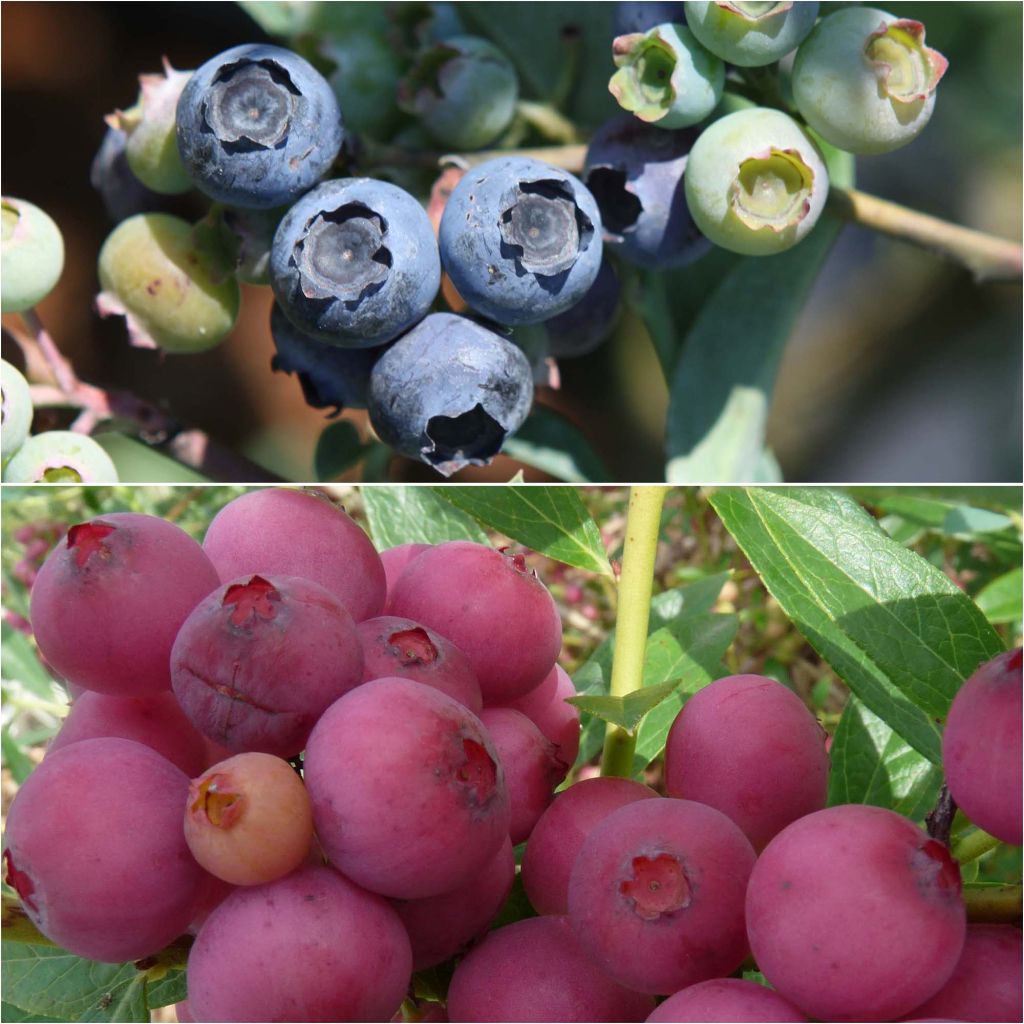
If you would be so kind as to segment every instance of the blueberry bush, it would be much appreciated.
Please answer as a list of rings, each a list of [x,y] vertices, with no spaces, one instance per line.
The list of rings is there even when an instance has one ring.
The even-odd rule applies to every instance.
[[[1019,490],[726,488],[378,487],[310,489],[68,487],[3,489],[4,1020],[355,1020],[560,1021],[1019,1019],[1021,1011],[1021,511]]]
[[[111,113],[92,167],[93,201],[114,223],[96,254],[95,309],[126,362],[119,389],[86,385],[46,329],[37,307],[60,282],[65,253],[60,230],[29,189],[3,200],[3,301],[12,349],[4,366],[4,478],[8,482],[227,479],[383,479],[481,474],[503,452],[492,476],[568,480],[781,481],[768,427],[782,358],[845,224],[912,244],[918,274],[946,273],[979,310],[1012,299],[1021,281],[1021,249],[1013,216],[1001,219],[1002,239],[854,187],[860,173],[903,199],[900,177],[957,153],[972,63],[959,29],[989,42],[999,13],[935,12],[936,32],[916,12],[833,3],[737,3],[568,4],[555,11],[521,4],[373,3],[243,3],[232,15],[250,37],[218,51],[166,53],[162,72],[142,67],[137,98]],[[319,432],[296,458],[270,457],[217,439],[218,387],[204,373],[228,338],[253,382],[278,389],[260,365],[295,378]],[[196,423],[156,385],[138,389],[127,363],[187,373]],[[656,364],[642,416],[621,413],[632,404],[626,360]],[[1005,366],[1019,368],[1010,318],[994,337]],[[999,121],[995,148],[1019,146],[1019,131]],[[857,359],[857,343],[832,353],[830,373]],[[948,89],[953,112],[935,128]],[[881,455],[864,475],[885,477]],[[940,480],[941,465],[920,470]]]

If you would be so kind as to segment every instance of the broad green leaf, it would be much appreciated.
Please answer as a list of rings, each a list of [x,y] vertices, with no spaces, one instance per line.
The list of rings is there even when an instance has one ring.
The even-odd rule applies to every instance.
[[[1024,590],[1024,572],[1020,567],[1006,573],[987,584],[975,597],[975,602],[991,623],[995,624],[1016,622],[1021,620],[1024,615],[1022,608],[1022,590]]]
[[[609,480],[611,475],[579,428],[556,412],[541,405],[535,405],[534,410],[516,433],[505,441],[502,451],[507,455],[564,481],[574,483]]]
[[[909,486],[897,485],[867,486],[859,485],[843,488],[853,497],[866,504],[880,508],[888,501],[907,501],[913,499],[925,499],[948,506],[952,504],[968,505],[975,508],[987,508],[1020,515],[1024,504],[1024,492],[1020,486],[929,485]]]
[[[9,726],[4,725],[0,733],[0,748],[3,754],[3,766],[9,770],[16,781],[19,785],[25,781],[35,767],[35,763],[25,754],[15,738],[10,733]]]
[[[919,822],[934,805],[942,782],[942,771],[906,743],[880,718],[852,695],[844,709],[834,736],[830,754],[830,764],[828,804],[862,803],[888,808]]]
[[[806,238],[789,251],[770,257],[746,257],[737,262],[706,300],[685,338],[669,384],[671,392],[667,430],[667,479],[672,482],[737,482],[755,479],[762,465],[767,418],[779,360],[816,276],[841,228],[837,221],[824,217]]]
[[[56,947],[4,941],[2,945],[2,975],[5,1000],[30,1013],[76,1021],[148,1022],[150,1017],[145,995],[145,976],[131,964],[105,964],[76,957]]]
[[[478,487],[447,486],[433,490],[436,495],[472,516],[479,522],[546,556],[576,567],[610,576],[612,572],[598,528],[574,487],[528,486]]]
[[[419,543],[434,544],[452,540],[467,540],[479,543],[488,543],[488,537],[469,516],[438,497],[431,488],[423,487],[382,487],[364,486],[361,491],[372,538],[377,548],[382,550],[405,543]]]
[[[58,1020],[54,1017],[35,1014],[30,1013],[19,1008],[8,1002],[2,1002],[0,1005],[0,1017],[6,1024],[11,1023],[18,1022],[18,1024],[28,1024],[28,1022],[50,1022]]]
[[[365,453],[358,431],[354,424],[346,420],[340,420],[328,425],[321,433],[314,452],[314,472],[317,480],[326,481],[335,479],[358,462]]]
[[[573,704],[582,711],[632,732],[636,729],[645,715],[673,693],[679,684],[677,680],[641,688],[623,696],[579,696],[572,698],[567,698],[567,702]]]
[[[209,478],[182,463],[131,437],[115,432],[106,432],[94,435],[94,439],[105,449],[113,461],[120,480],[126,483],[211,483]]]
[[[147,1003],[152,1008],[174,1004],[187,998],[186,972],[184,968],[176,968],[168,971],[162,979],[148,983],[146,989]]]
[[[47,700],[52,700],[54,692],[53,681],[39,659],[31,641],[25,634],[5,621],[0,626],[0,634],[2,641],[0,648],[0,672],[5,680],[17,680],[36,695]]]
[[[1013,520],[1006,514],[924,495],[909,493],[886,496],[877,503],[877,507],[885,513],[898,516],[907,522],[950,536],[956,536],[971,539],[979,535],[1012,528]]]
[[[864,510],[843,493],[821,489],[735,489],[723,489],[712,496],[711,503],[769,590],[801,632],[869,708],[933,763],[941,763],[939,721],[944,717],[958,688],[977,666],[1003,650],[1002,642],[980,611],[939,569],[891,539]]]

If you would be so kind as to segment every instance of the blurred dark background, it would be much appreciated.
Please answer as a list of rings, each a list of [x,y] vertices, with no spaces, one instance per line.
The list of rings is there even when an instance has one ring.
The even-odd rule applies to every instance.
[[[224,346],[200,356],[167,356],[129,348],[120,319],[100,320],[93,311],[96,254],[110,226],[89,181],[90,163],[104,132],[103,115],[135,102],[138,73],[156,71],[164,54],[178,68],[192,68],[231,45],[266,38],[241,8],[229,3],[5,3],[2,7],[2,191],[31,200],[50,212],[64,233],[68,258],[61,283],[40,308],[46,323],[83,378],[161,401],[174,415],[282,476],[302,480],[312,475],[312,446],[327,420],[304,404],[296,379],[270,373],[269,289],[246,289],[239,325]],[[975,285],[968,274],[916,249],[847,227],[822,273],[784,358],[769,425],[769,440],[789,481],[1019,481],[1021,477],[1021,292],[1018,285]],[[929,42],[951,59],[931,125],[913,145],[892,154],[858,160],[858,187],[935,215],[1019,241],[1021,234],[1021,5],[1016,3],[906,3],[893,4],[892,13],[926,22]],[[656,480],[662,474],[665,388],[648,341],[633,323],[593,357],[561,364],[562,391],[541,396],[579,425],[620,480]],[[468,479],[508,479],[517,466],[501,457],[489,471],[469,473]],[[392,472],[406,479],[437,479],[429,470],[402,462]],[[364,414],[345,413],[364,430]]]

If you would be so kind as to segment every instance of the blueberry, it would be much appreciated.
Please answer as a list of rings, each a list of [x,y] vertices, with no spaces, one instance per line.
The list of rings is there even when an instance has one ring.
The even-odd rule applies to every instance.
[[[378,361],[371,375],[368,404],[371,422],[381,439],[403,454],[431,465],[446,477],[469,464],[486,465],[500,450],[506,438],[520,427],[530,410],[534,390],[529,362],[517,347],[486,328],[466,318],[446,313],[432,314],[394,344]]]
[[[61,232],[50,216],[37,206],[24,200],[6,196],[0,200],[0,308],[4,313],[25,311],[42,301],[50,292],[59,280],[64,264],[64,246]]]
[[[687,24],[702,45],[725,61],[740,67],[763,66],[779,60],[795,49],[813,28],[818,12],[819,3],[806,0],[798,2],[749,2],[742,0],[723,2],[712,0],[688,0],[685,4]]]
[[[346,127],[348,131],[381,139],[389,138],[402,116],[394,100],[403,65],[400,57],[380,33],[354,30],[341,35],[328,36],[321,41],[319,53],[334,66],[327,78],[345,114]]]
[[[486,40],[474,36],[460,35],[435,43],[420,52],[413,66],[399,84],[397,96],[400,108],[418,117],[430,135],[442,145],[468,150],[480,149],[493,141],[512,121],[518,96],[518,81],[514,67],[502,51]]]
[[[434,233],[426,213],[414,197],[390,183],[365,178],[327,181],[298,201],[284,217],[276,233],[271,252],[271,281],[276,297],[286,315],[297,327],[327,342],[350,347],[376,347],[400,335],[426,314],[440,286],[440,261]]]
[[[634,33],[616,37],[612,47],[614,63],[618,69],[609,80],[609,90],[622,108],[633,113],[643,121],[656,124],[663,128],[678,128],[695,124],[705,119],[720,101],[724,87],[725,71],[723,60],[706,51],[685,25],[665,23],[641,33]]]
[[[293,326],[275,302],[270,317],[271,336],[277,351],[271,363],[273,370],[297,375],[307,403],[315,408],[333,408],[333,416],[345,408],[365,408],[371,371],[383,350],[379,348],[342,348],[319,340]]]
[[[123,129],[108,127],[91,165],[90,184],[100,195],[107,215],[115,224],[136,214],[158,210],[168,202],[164,197],[145,187],[129,167],[126,152],[127,134]]]
[[[325,175],[339,152],[343,138],[342,115],[330,85],[306,60],[283,48],[255,43],[232,48],[202,65],[186,84],[177,106],[177,144],[186,171],[200,189],[214,199],[236,206],[267,208],[286,204],[301,196]]]
[[[599,272],[602,251],[598,206],[587,188],[574,176],[532,158],[499,157],[471,169],[451,192],[441,221],[439,237],[443,265],[460,295],[475,310],[500,324],[513,325],[542,322],[570,307],[584,296]]]
[[[0,359],[0,397],[3,401],[0,405],[0,458],[4,463],[22,446],[29,434],[33,415],[33,406],[29,385],[25,378],[18,369],[5,360]]]
[[[698,137],[696,129],[665,130],[649,126],[629,115],[619,115],[602,125],[592,137],[587,153],[583,176],[600,209],[605,241],[626,261],[646,269],[661,269],[691,262],[708,250],[709,244],[693,222],[686,204],[684,185],[684,174],[690,150]]]
[[[588,354],[593,351],[609,338],[615,329],[620,299],[620,285],[612,261],[605,257],[594,283],[581,301],[542,325],[548,336],[548,353],[557,358],[572,358]]]
[[[3,483],[118,483],[118,475],[113,462],[105,450],[89,436],[68,431],[54,430],[28,437],[3,469]]]
[[[650,2],[616,2],[613,7],[613,35],[617,36],[646,31],[660,24],[670,23],[681,24],[685,23],[684,3],[667,0],[650,0]]]

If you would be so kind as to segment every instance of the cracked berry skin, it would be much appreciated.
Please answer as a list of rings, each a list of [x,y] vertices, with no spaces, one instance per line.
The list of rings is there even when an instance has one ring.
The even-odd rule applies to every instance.
[[[373,427],[384,442],[408,457],[425,463],[447,477],[468,465],[487,465],[501,450],[504,440],[523,425],[533,401],[532,371],[524,353],[513,344],[475,321],[448,313],[433,313],[393,344],[377,362],[371,374],[367,405]]]
[[[32,588],[30,619],[42,657],[63,677],[81,687],[115,696],[143,696],[170,689],[169,656],[178,630],[197,604],[218,586],[216,571],[198,543],[177,526],[158,517],[129,513],[111,513],[72,527],[47,558]]]
[[[18,892],[27,915],[45,936],[74,955],[115,964],[154,955],[187,929],[207,876],[189,854],[182,828],[182,812],[188,792],[188,776],[152,749],[132,740],[108,737],[83,740],[46,756],[18,790],[7,816],[3,850],[4,878]]]
[[[450,195],[440,225],[439,242],[443,267],[464,300],[476,311],[498,323],[512,326],[542,322],[569,308],[584,297],[599,272],[602,254],[601,225],[597,204],[588,189],[575,176],[534,159],[519,157],[499,157],[474,167],[463,176]]]
[[[693,801],[661,798],[635,801],[610,813],[593,828],[582,844],[570,876],[568,898],[569,917],[582,948],[611,978],[637,991],[665,995],[709,978],[727,976],[740,965],[748,951],[744,922],[744,897],[756,854],[739,828],[719,811]]]
[[[966,924],[959,869],[946,848],[907,819],[885,808],[863,805],[837,805],[800,818],[777,835],[761,854],[752,873],[746,899],[746,917],[751,949],[761,971],[776,990],[814,1019],[837,1021],[891,1020],[903,1017],[939,989],[953,973],[964,944]]]
[[[271,362],[272,370],[297,375],[306,403],[315,408],[333,409],[332,416],[347,408],[356,409],[366,408],[370,374],[385,348],[343,348],[320,340],[296,327],[275,303],[271,312],[270,329],[276,352]]]
[[[186,171],[199,189],[215,200],[240,207],[269,208],[290,203],[314,186],[329,170],[343,142],[343,118],[330,84],[305,60],[289,50],[270,45],[254,44],[232,48],[212,58],[195,71],[183,90],[177,106],[176,121],[177,146]]]
[[[711,246],[693,221],[686,203],[684,176],[690,152],[700,132],[691,128],[671,130],[652,127],[629,114],[617,116],[604,123],[595,133],[589,144],[582,177],[596,199],[601,214],[605,244],[627,262],[643,268],[655,270],[684,265],[703,255]]]
[[[173,690],[187,716],[205,736],[234,753],[256,751],[286,758],[299,754],[320,714],[337,699],[362,681],[363,656],[353,620],[343,605],[320,585],[299,577],[245,575],[216,590],[198,605],[182,626],[171,651],[170,664]]]
[[[384,678],[365,683],[336,701],[320,718],[310,736],[304,756],[304,779],[312,801],[316,832],[331,863],[360,886],[393,898],[420,899],[452,890],[485,866],[507,839],[510,820],[509,796],[497,752],[481,721],[463,705],[435,689],[405,678]]]
[[[440,287],[440,260],[432,226],[423,208],[411,194],[389,183],[367,178],[350,178],[327,181],[298,201],[284,217],[275,235],[270,260],[271,285],[282,310],[294,325],[324,341],[345,347],[374,347],[394,339],[426,315]]]

